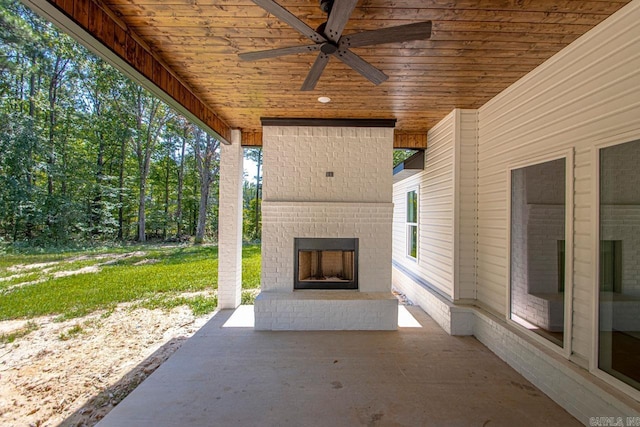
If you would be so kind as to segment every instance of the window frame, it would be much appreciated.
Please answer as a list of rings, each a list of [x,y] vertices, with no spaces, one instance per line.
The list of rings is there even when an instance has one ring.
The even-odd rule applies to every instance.
[[[592,197],[592,216],[595,230],[592,234],[592,249],[591,253],[592,277],[592,301],[591,354],[589,358],[589,372],[600,379],[636,400],[640,400],[640,391],[605,371],[599,368],[599,356],[600,298],[600,238],[601,234],[600,225],[600,186],[601,182],[600,165],[600,154],[603,149],[640,140],[640,132],[636,131],[601,139],[595,142],[592,147],[591,154]]]
[[[526,160],[509,164],[506,171],[507,187],[506,191],[507,223],[506,231],[507,235],[506,260],[506,292],[505,319],[508,325],[512,326],[537,342],[568,359],[572,353],[573,270],[574,256],[573,224],[574,216],[574,179],[575,173],[574,146],[570,148],[535,157],[530,157]],[[511,270],[511,252],[512,240],[511,236],[512,198],[512,171],[560,159],[565,159],[565,232],[564,239],[565,243],[564,302],[564,318],[563,345],[561,346],[534,332],[512,319]]]
[[[419,186],[413,186],[415,187],[410,187],[405,190],[405,206],[406,210],[405,215],[405,234],[406,238],[405,251],[405,257],[415,262],[418,262],[419,256],[419,242],[420,202],[420,197]],[[409,193],[415,193],[416,207],[415,218],[416,222],[409,222]],[[410,230],[415,227],[416,240],[415,249],[415,257],[411,255],[412,234]]]

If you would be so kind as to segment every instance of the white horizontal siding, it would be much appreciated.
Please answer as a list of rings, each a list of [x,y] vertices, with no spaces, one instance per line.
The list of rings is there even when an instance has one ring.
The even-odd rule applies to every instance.
[[[578,356],[586,359],[590,348],[592,331],[590,327],[592,316],[592,304],[596,287],[594,282],[592,258],[594,254],[593,241],[593,235],[597,226],[592,220],[592,203],[595,203],[592,187],[594,181],[592,151],[589,147],[576,147],[574,161],[574,256],[573,318],[572,336],[571,347]]]
[[[477,110],[457,110],[458,116],[458,138],[459,148],[456,152],[458,169],[456,190],[458,207],[457,211],[456,238],[457,251],[456,258],[457,267],[455,280],[456,286],[456,299],[476,299],[476,279],[475,275],[476,259],[476,241],[475,237],[477,226],[476,216],[477,176],[477,120]]]
[[[478,209],[477,298],[484,306],[506,315],[507,271],[507,203],[507,168],[511,165],[571,148],[575,148],[575,170],[567,173],[574,173],[574,214],[573,331],[572,350],[578,358],[589,358],[592,333],[592,299],[596,288],[593,273],[593,235],[595,228],[592,217],[597,201],[594,194],[593,159],[596,145],[606,139],[625,142],[640,135],[640,11],[640,1],[635,0],[479,109],[478,182]]]
[[[454,299],[453,288],[454,264],[453,250],[454,232],[454,121],[455,111],[429,131],[428,138],[429,143],[425,155],[425,170],[413,177],[404,180],[394,185],[393,259],[418,275],[451,299]],[[406,256],[406,192],[419,186],[419,236],[418,261],[416,262]]]

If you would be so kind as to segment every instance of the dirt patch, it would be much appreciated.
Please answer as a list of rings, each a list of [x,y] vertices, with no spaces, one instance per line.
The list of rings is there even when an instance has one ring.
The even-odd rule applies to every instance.
[[[37,329],[12,343],[0,344],[0,425],[25,426],[93,426],[172,354],[209,319],[211,315],[195,318],[188,307],[178,307],[168,312],[161,310],[133,309],[130,304],[120,306],[110,313],[102,312],[64,322],[54,322],[52,317],[43,317],[30,320],[37,325]],[[25,321],[0,322],[0,330],[9,333],[24,326]]]
[[[52,262],[37,263],[27,264],[19,264],[8,267],[6,271],[13,272],[21,272],[27,270],[40,270],[57,265],[61,262],[59,261],[54,261]]]
[[[146,258],[133,264],[135,266],[146,265],[155,264],[161,261],[157,259],[148,259]]]
[[[53,273],[53,277],[56,278],[65,277],[73,275],[81,274],[96,273],[100,271],[99,266],[95,265],[91,266],[87,266],[76,270],[70,270],[58,271]]]
[[[67,263],[71,263],[79,261],[98,260],[96,261],[106,260],[110,261],[124,259],[134,257],[146,256],[147,252],[143,251],[133,251],[135,252],[119,253],[107,253],[92,255],[81,255],[76,257],[70,258],[66,260]]]
[[[112,253],[93,255],[84,255],[76,257],[63,261],[29,264],[21,264],[10,267],[6,270],[17,273],[7,277],[0,278],[0,282],[14,280],[24,277],[33,272],[34,269],[39,269],[42,276],[38,279],[19,283],[6,287],[2,292],[7,293],[12,291],[17,288],[33,285],[44,282],[49,278],[58,278],[82,274],[89,274],[101,272],[101,266],[111,265],[132,257],[145,257],[147,253],[143,251],[136,251],[131,253],[117,254]],[[92,265],[76,269],[52,271],[63,263],[69,264],[80,261],[102,261]],[[156,259],[148,259],[146,258],[133,264],[135,265],[154,264],[160,261]]]

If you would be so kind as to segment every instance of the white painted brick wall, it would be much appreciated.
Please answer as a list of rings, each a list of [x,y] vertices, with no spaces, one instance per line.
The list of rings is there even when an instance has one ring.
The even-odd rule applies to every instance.
[[[638,263],[640,259],[640,205],[606,205],[601,207],[601,240],[618,240],[622,241],[622,288],[624,294],[636,297],[640,297],[640,266]]]
[[[564,240],[564,207],[556,205],[529,205],[523,207],[524,222],[512,227],[512,283],[511,288],[512,312],[522,318],[545,329],[553,331],[561,331],[564,327],[564,305],[563,294],[558,293],[558,255],[557,240]],[[517,214],[518,210],[514,209],[515,218],[520,218]]]
[[[392,203],[310,203],[266,202],[262,204],[263,231],[262,238],[262,289],[266,291],[289,292],[293,291],[294,267],[294,237],[306,238],[325,237],[359,238],[359,257],[358,261],[359,289],[363,292],[389,292],[391,284],[391,222],[393,207]]]
[[[375,128],[268,127],[263,128],[264,167],[262,217],[262,256],[261,295],[255,300],[256,329],[395,329],[397,325],[397,303],[391,294],[392,176],[393,129]],[[358,238],[358,290],[329,292],[312,290],[294,291],[294,241],[295,237],[306,238]],[[325,172],[333,172],[333,177],[327,177]]]
[[[254,309],[256,321],[254,329],[261,330],[397,330],[398,310],[398,302],[392,293],[370,293],[339,291],[318,291],[310,292],[285,293],[263,292],[257,297]]]
[[[219,220],[218,243],[219,252],[218,275],[218,307],[222,309],[229,308],[235,308],[240,305],[241,299],[242,267],[242,193],[243,171],[243,149],[240,143],[240,131],[232,130],[232,145],[221,145],[221,156],[219,194],[220,205],[219,210]]]
[[[263,179],[263,201],[319,201],[342,202],[391,202],[392,182],[393,128],[283,127],[263,127],[264,172]],[[326,172],[333,172],[334,176],[330,178],[326,177]]]

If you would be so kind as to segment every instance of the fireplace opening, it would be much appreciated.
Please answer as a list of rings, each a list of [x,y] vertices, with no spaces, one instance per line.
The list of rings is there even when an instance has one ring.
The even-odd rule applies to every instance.
[[[294,243],[295,248],[294,259],[294,289],[357,289],[357,258],[358,240],[349,238],[295,238]]]

